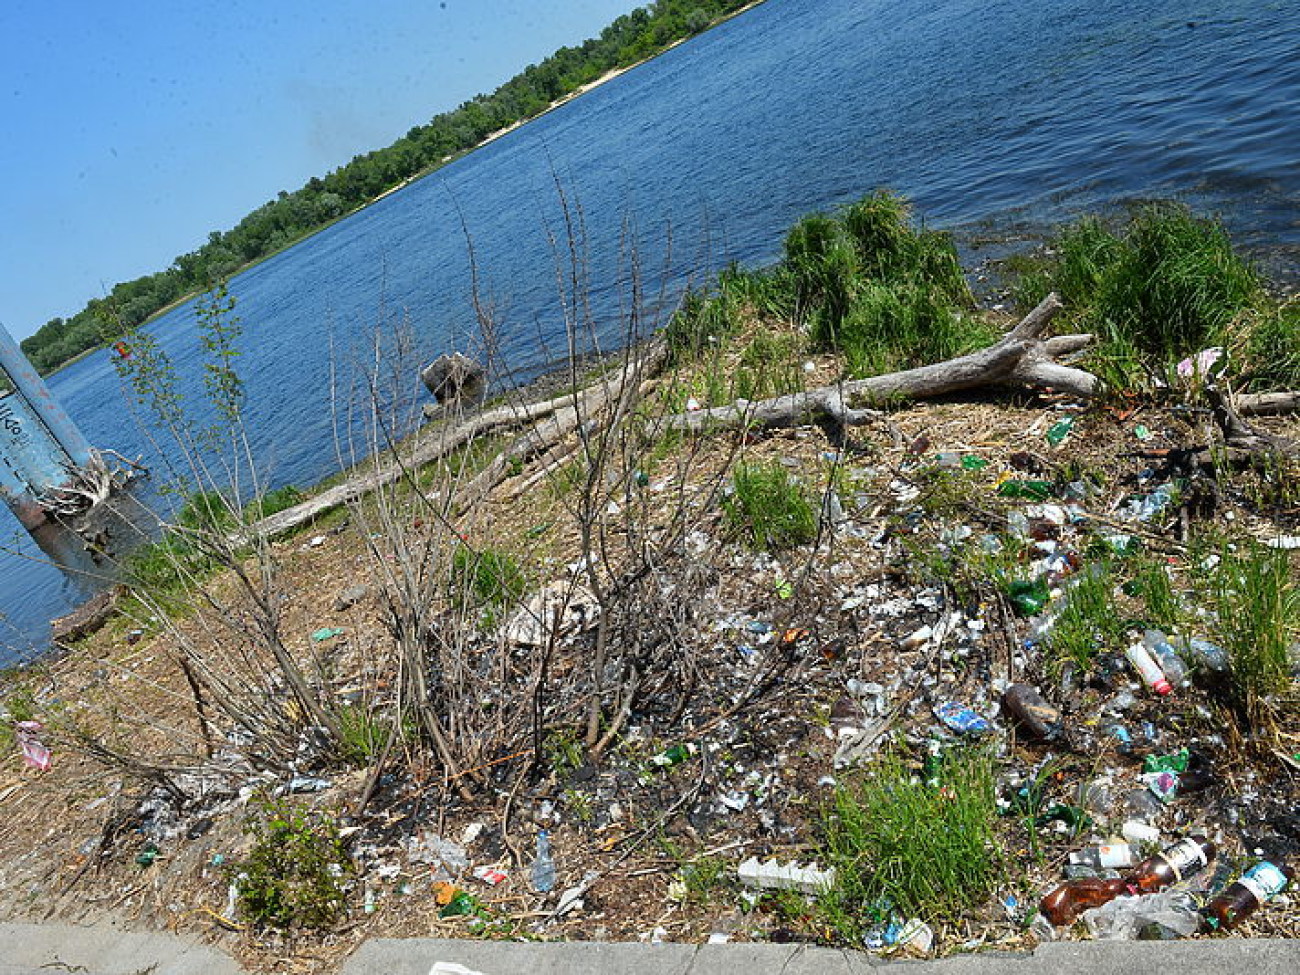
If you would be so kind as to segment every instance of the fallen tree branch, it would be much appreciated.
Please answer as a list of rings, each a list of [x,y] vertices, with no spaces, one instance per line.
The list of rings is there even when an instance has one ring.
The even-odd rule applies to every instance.
[[[1255,394],[1238,394],[1233,397],[1233,404],[1240,415],[1280,415],[1300,411],[1300,391],[1280,391]]]
[[[663,421],[665,428],[693,432],[714,428],[795,426],[825,420],[844,426],[859,425],[880,417],[873,409],[854,407],[854,403],[880,403],[896,398],[928,398],[987,385],[1015,384],[1050,388],[1076,396],[1091,397],[1100,392],[1101,382],[1089,372],[1055,363],[1053,355],[1080,350],[1092,337],[1077,334],[1044,341],[1039,337],[1062,306],[1055,293],[1049,295],[998,342],[979,351],[945,361],[757,402],[739,400],[735,404],[666,417]]]
[[[659,370],[667,358],[667,345],[657,338],[638,356],[624,360],[622,368],[603,377],[585,391],[570,393],[568,405],[554,411],[550,416],[527,431],[494,457],[485,469],[457,491],[456,512],[462,513],[486,497],[508,474],[511,469],[545,453],[585,423],[603,423],[603,415],[613,406],[612,414],[620,414],[640,392],[642,381]]]
[[[404,476],[407,471],[435,462],[477,438],[504,428],[515,427],[548,419],[555,425],[544,434],[550,443],[557,439],[555,431],[569,432],[576,427],[577,412],[597,412],[601,406],[587,400],[597,394],[602,394],[601,405],[607,401],[611,382],[603,376],[586,389],[536,403],[506,405],[483,412],[457,426],[444,425],[431,432],[422,433],[416,446],[404,463],[389,465],[370,473],[358,475],[299,504],[276,513],[246,528],[239,539],[231,539],[235,544],[282,534],[347,503],[388,485]],[[630,364],[639,376],[651,374],[661,366],[666,357],[666,346],[655,340]],[[625,361],[622,377],[629,373],[629,364]],[[621,393],[624,379],[614,381]],[[508,470],[512,460],[506,459],[503,469]],[[521,439],[527,439],[536,435],[534,430]]]
[[[1231,398],[1215,387],[1209,385],[1204,392],[1211,403],[1213,419],[1224,435],[1224,446],[1231,451],[1242,451],[1248,453],[1272,453],[1289,456],[1300,456],[1300,443],[1289,439],[1258,431],[1246,423],[1235,408]]]

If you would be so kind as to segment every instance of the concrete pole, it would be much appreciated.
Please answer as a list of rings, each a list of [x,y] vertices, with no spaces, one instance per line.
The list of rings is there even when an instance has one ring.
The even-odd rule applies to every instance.
[[[52,397],[42,379],[4,327],[0,324],[0,368],[7,374],[17,393],[26,403],[75,465],[84,468],[92,466],[92,457],[90,445],[56,400]]]

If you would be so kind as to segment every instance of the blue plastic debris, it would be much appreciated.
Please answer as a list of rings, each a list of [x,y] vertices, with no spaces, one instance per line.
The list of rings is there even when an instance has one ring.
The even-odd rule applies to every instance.
[[[976,735],[988,733],[992,730],[988,721],[966,705],[955,702],[944,702],[934,707],[934,712],[937,718],[950,729],[960,734],[967,734]]]

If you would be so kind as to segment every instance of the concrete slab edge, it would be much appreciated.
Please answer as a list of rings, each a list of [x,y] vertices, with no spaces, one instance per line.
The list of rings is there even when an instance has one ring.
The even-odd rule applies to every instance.
[[[342,975],[525,975],[757,975],[886,975],[970,975],[1156,975],[1221,975],[1233,969],[1253,975],[1296,975],[1300,970],[1300,940],[1205,939],[1170,942],[1067,942],[1042,944],[1032,953],[989,952],[922,961],[885,961],[865,953],[799,945],[749,944],[708,945],[563,942],[548,944],[424,939],[373,939],[361,945],[343,966]]]
[[[245,971],[233,958],[218,949],[171,933],[134,931],[107,922],[88,926],[60,923],[0,922],[0,975],[48,975],[60,972],[73,972],[88,975],[239,975]]]

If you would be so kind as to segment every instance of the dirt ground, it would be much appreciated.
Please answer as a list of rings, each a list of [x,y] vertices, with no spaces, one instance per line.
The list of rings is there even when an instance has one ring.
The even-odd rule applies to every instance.
[[[326,971],[364,939],[383,935],[706,942],[710,938],[835,941],[810,898],[777,898],[739,886],[734,870],[749,856],[807,863],[819,856],[823,815],[837,783],[856,774],[834,758],[867,731],[923,754],[927,741],[946,747],[963,737],[936,717],[936,705],[958,701],[990,720],[1005,794],[1041,774],[1047,804],[1078,805],[1080,786],[1103,779],[1114,797],[1137,788],[1142,756],[1191,747],[1214,767],[1213,785],[1149,813],[1166,841],[1202,829],[1220,844],[1219,870],[1206,870],[1198,885],[1224,885],[1251,856],[1300,853],[1300,720],[1295,689],[1266,705],[1267,725],[1245,728],[1213,688],[1195,685],[1159,700],[1122,666],[1100,683],[1050,669],[1043,646],[1025,646],[1028,625],[994,584],[967,590],[933,568],[988,536],[1023,530],[1030,561],[1073,552],[1086,565],[1102,537],[1131,536],[1187,590],[1196,582],[1188,534],[1206,527],[1263,540],[1300,534],[1295,471],[1245,472],[1144,521],[1128,505],[1167,479],[1171,453],[1203,439],[1204,417],[1177,408],[1082,404],[1025,394],[922,404],[892,410],[836,445],[814,426],[749,435],[719,434],[661,455],[639,489],[647,506],[694,513],[684,540],[693,588],[665,597],[691,609],[683,664],[630,713],[614,745],[594,764],[569,748],[579,731],[554,738],[549,767],[528,771],[528,742],[479,773],[467,799],[431,755],[392,755],[362,813],[354,812],[371,779],[369,767],[323,769],[297,780],[232,766],[173,803],[157,783],[88,751],[57,715],[72,712],[123,754],[149,762],[201,737],[194,701],[163,634],[136,636],[150,621],[119,619],[61,656],[5,678],[4,698],[28,693],[54,755],[48,772],[24,767],[15,746],[0,757],[0,917],[87,920],[110,914],[140,925],[200,934],[264,971]],[[355,518],[342,511],[273,545],[284,630],[297,650],[328,656],[341,695],[368,679],[367,665],[389,641],[369,540]],[[346,917],[324,933],[256,931],[235,910],[231,870],[250,846],[242,827],[257,785],[338,816],[352,863]],[[1126,815],[1117,801],[1085,828],[1048,821],[1034,830],[1041,850],[1031,857],[1023,816],[1000,821],[1010,862],[996,899],[959,919],[932,919],[936,953],[1027,945],[1043,932],[1027,923],[1038,898],[1062,879],[1069,854],[1114,836]],[[708,492],[735,453],[775,462],[837,503],[816,543],[772,556],[744,543]],[[547,478],[518,498],[510,489],[533,472],[522,469],[459,527],[484,546],[533,539],[521,555],[535,589],[579,554],[563,491]],[[1068,734],[1058,742],[1031,741],[999,709],[1000,690],[1013,680],[1034,683],[1061,709]],[[1240,932],[1260,937],[1300,936],[1300,901],[1291,893],[1262,908]],[[1088,487],[1081,496],[1034,501],[1000,496],[1001,483],[1026,476]],[[552,840],[558,879],[549,893],[535,891],[529,875],[539,828]],[[587,879],[580,905],[557,916],[561,895]],[[456,890],[472,895],[470,914],[444,916]],[[674,743],[693,747],[677,765],[654,764]],[[1300,438],[1297,421],[1270,420],[1259,425]],[[1074,426],[1057,446],[1045,434],[1067,416]],[[431,854],[431,837],[451,842],[461,856]],[[813,361],[808,384],[831,376],[831,363]],[[472,873],[484,866],[506,875],[495,886]],[[1108,733],[1112,718],[1132,739],[1126,744]],[[586,646],[579,631],[567,645],[574,654]]]

